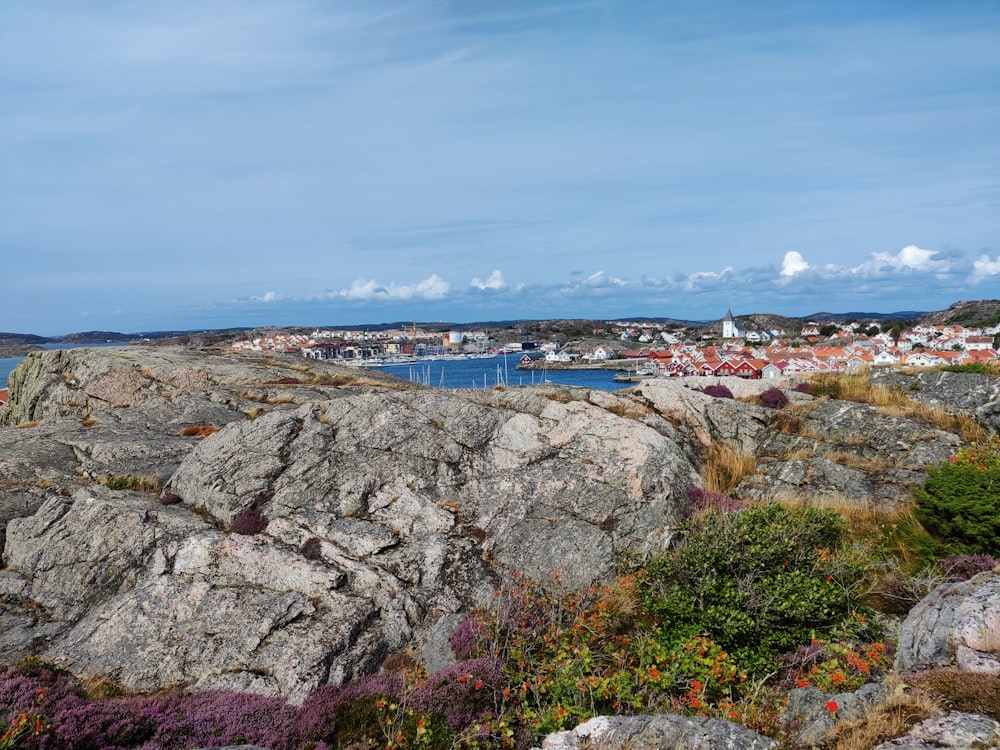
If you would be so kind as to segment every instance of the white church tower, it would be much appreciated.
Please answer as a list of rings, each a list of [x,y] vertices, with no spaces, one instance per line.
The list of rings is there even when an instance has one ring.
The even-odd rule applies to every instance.
[[[746,331],[733,317],[730,309],[727,309],[727,313],[722,322],[722,337],[727,339],[732,338],[741,338],[745,336]]]

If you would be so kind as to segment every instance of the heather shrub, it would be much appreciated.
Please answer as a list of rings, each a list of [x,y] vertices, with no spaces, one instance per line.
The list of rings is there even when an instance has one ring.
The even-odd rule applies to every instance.
[[[255,506],[251,506],[236,514],[233,520],[231,528],[232,532],[243,535],[254,535],[264,530],[268,524],[268,520],[261,510]]]
[[[807,381],[804,381],[798,384],[792,389],[796,392],[811,395],[813,394],[813,389],[811,383]]]
[[[466,616],[453,631],[449,638],[449,642],[453,655],[460,660],[464,660],[472,658],[475,652],[478,640],[482,633],[482,624],[474,617]]]
[[[983,554],[974,555],[960,555],[945,557],[939,563],[946,580],[953,582],[965,581],[982,572],[993,570],[1000,562],[993,555]]]
[[[708,512],[717,513],[729,513],[746,507],[745,503],[741,500],[733,498],[727,494],[694,486],[688,488],[688,514],[690,515]]]
[[[761,406],[773,409],[780,409],[784,407],[788,404],[788,397],[781,389],[772,387],[764,391],[759,395],[758,400]]]
[[[788,508],[775,503],[724,514],[710,514],[682,525],[677,542],[667,553],[650,561],[640,588],[644,610],[656,619],[656,639],[670,648],[697,635],[707,636],[730,652],[741,666],[754,675],[765,676],[777,668],[780,655],[821,636],[861,635],[873,631],[855,595],[865,575],[863,567],[849,556],[844,540],[845,524],[837,513],[809,507]]]
[[[708,395],[718,398],[724,398],[733,399],[734,397],[733,393],[727,386],[721,385],[710,385],[701,390]]]
[[[404,686],[404,676],[398,673],[380,672],[351,685],[343,686],[322,685],[306,699],[301,708],[302,723],[301,732],[303,737],[323,740],[332,747],[348,747],[357,743],[365,745],[384,742],[383,734],[379,726],[379,711],[376,707],[376,701],[384,699],[399,701],[403,694]]]
[[[930,532],[945,541],[957,544],[960,548],[971,553],[1000,554],[1000,438],[995,435],[992,439],[961,449],[947,463],[930,469],[923,488],[915,490],[914,495],[917,502],[917,517]]]

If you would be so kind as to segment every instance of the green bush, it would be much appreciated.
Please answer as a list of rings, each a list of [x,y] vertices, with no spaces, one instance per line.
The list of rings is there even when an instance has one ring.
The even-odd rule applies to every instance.
[[[989,375],[996,375],[1000,374],[1000,370],[995,363],[981,362],[973,362],[971,363],[950,365],[941,369],[950,372],[962,372]]]
[[[989,441],[962,449],[947,463],[930,469],[923,488],[915,491],[918,518],[931,533],[945,541],[958,545],[964,551],[1000,555],[1000,436]]]
[[[641,591],[645,611],[656,618],[658,639],[670,648],[697,635],[705,635],[729,651],[741,667],[760,677],[775,671],[781,655],[818,637],[872,637],[877,635],[867,623],[867,613],[853,596],[864,576],[863,568],[847,556],[844,544],[845,523],[837,513],[809,507],[788,508],[775,503],[727,514],[712,514],[683,526],[680,539],[670,551],[649,563]]]

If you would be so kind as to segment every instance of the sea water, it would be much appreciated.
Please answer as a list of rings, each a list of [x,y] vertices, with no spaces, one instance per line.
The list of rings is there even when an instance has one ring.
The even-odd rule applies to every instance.
[[[511,355],[479,359],[433,360],[418,360],[411,364],[380,367],[380,371],[406,379],[448,389],[493,387],[500,385],[516,386],[538,384],[545,382],[566,385],[582,386],[595,389],[612,391],[627,387],[630,383],[615,383],[613,370],[517,370],[515,366],[519,355]],[[0,358],[0,388],[6,387],[8,375],[25,357]],[[74,345],[53,344],[43,347],[49,349],[69,349]],[[95,346],[122,346],[122,344],[96,344]]]

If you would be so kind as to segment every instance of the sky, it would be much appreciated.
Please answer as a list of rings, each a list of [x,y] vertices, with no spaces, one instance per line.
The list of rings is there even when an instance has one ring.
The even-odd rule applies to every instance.
[[[741,0],[394,0],[2,0],[0,15],[0,331],[52,335],[95,330],[130,332],[277,325],[328,326],[401,320],[465,322],[502,319],[656,317],[709,320],[725,314],[937,310],[960,299],[1000,298],[1000,4],[994,0],[771,0],[752,4]]]

